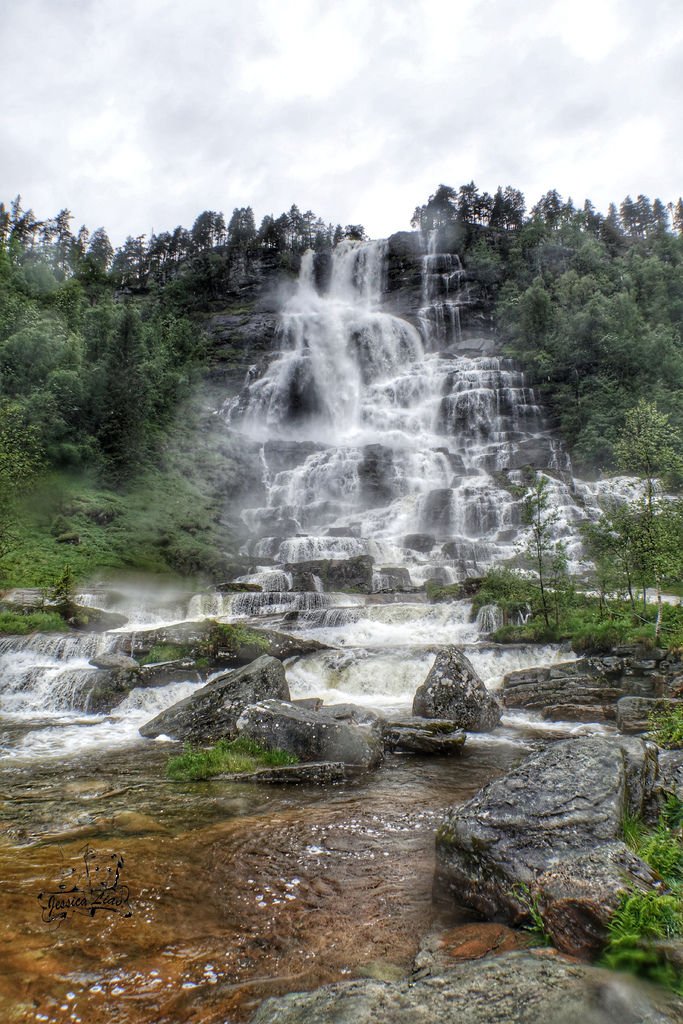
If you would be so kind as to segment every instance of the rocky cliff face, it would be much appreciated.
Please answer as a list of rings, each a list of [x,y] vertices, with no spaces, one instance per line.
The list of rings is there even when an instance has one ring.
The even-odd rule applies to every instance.
[[[301,261],[299,254],[259,253],[241,255],[231,267],[228,282],[217,304],[224,307],[210,314],[205,325],[211,340],[208,375],[210,383],[233,394],[241,385],[250,367],[255,364],[261,370],[277,345],[279,313],[286,298],[293,292]],[[383,308],[417,326],[424,306],[424,263],[429,254],[429,242],[419,231],[394,233],[387,241],[383,287]],[[459,285],[466,293],[467,301],[462,303],[460,314],[460,329],[467,344],[462,347],[472,354],[489,354],[496,350],[492,335],[492,313],[495,282],[489,273],[475,267],[458,267]],[[329,286],[332,259],[330,253],[317,253],[314,262],[315,283],[322,292]],[[447,236],[442,232],[437,242],[455,261],[461,241],[454,228]],[[437,270],[445,277],[454,270],[444,267]]]

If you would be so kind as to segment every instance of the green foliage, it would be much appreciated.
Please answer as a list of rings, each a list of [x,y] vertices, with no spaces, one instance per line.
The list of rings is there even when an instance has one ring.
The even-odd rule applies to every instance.
[[[683,821],[683,803],[674,794],[667,799],[654,828],[648,828],[640,817],[626,814],[623,821],[624,842],[659,875],[670,890],[653,889],[646,891],[634,890],[624,893],[609,925],[609,937],[601,961],[610,968],[627,971],[653,980],[683,994],[683,973],[679,966],[666,960],[657,942],[683,937],[683,900],[680,893],[683,880],[683,842],[681,832]]]
[[[680,937],[683,933],[683,910],[680,898],[675,895],[665,895],[653,890],[645,892],[636,891],[624,894],[610,922],[609,929],[609,940],[602,957],[602,963],[609,968],[626,971],[645,977],[683,994],[683,974],[677,966],[665,960],[656,943],[663,940]]]
[[[464,595],[464,591],[461,584],[444,585],[434,580],[427,580],[425,584],[425,590],[428,600],[432,603],[440,603],[462,599]]]
[[[683,705],[672,705],[666,708],[652,711],[648,717],[649,731],[650,736],[658,746],[667,749],[678,749],[683,748]]]
[[[561,608],[565,605],[569,589],[566,554],[563,544],[554,538],[555,528],[560,515],[554,507],[548,478],[538,472],[522,501],[522,521],[529,531],[526,553],[533,571],[540,598],[540,607],[546,627],[550,628],[550,617],[552,612],[556,628],[559,628]]]
[[[529,578],[507,567],[493,567],[487,571],[473,600],[473,610],[475,614],[485,605],[497,605],[502,611],[504,627],[516,616],[528,615],[536,595],[534,588]]]
[[[292,765],[298,763],[298,758],[279,749],[268,750],[246,737],[239,737],[233,741],[221,740],[211,749],[199,749],[187,744],[183,754],[170,758],[167,767],[167,776],[176,781],[195,781],[204,780],[219,774],[233,774],[250,772],[262,767]]]
[[[639,816],[625,814],[622,824],[625,843],[643,860],[651,866],[672,889],[677,889],[683,881],[683,840],[681,829],[683,822],[683,802],[674,794],[670,794],[665,803],[654,828],[648,828]]]
[[[168,643],[154,645],[146,655],[141,659],[140,664],[143,665],[156,664],[183,659],[191,656],[192,648],[188,645]]]
[[[519,883],[512,888],[512,896],[524,907],[530,922],[525,928],[533,942],[534,946],[553,946],[552,937],[546,929],[540,909],[538,896],[532,895],[529,886],[523,883]]]
[[[59,615],[65,620],[69,620],[73,618],[77,610],[75,600],[76,580],[71,566],[66,564],[52,582],[49,597],[54,604]]]
[[[24,613],[9,611],[0,611],[0,634],[25,635],[35,632],[56,632],[63,631],[68,628],[62,616],[55,612],[43,611]]]
[[[243,626],[219,623],[213,623],[203,645],[202,654],[211,659],[228,656],[236,656],[241,653],[248,652],[250,648],[255,658],[269,649],[269,644],[267,638]]]

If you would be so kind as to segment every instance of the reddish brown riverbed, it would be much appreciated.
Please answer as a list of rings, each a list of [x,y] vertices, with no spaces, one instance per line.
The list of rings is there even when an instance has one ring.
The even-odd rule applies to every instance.
[[[325,788],[248,786],[229,783],[174,784],[164,781],[163,767],[170,748],[150,744],[61,764],[4,763],[0,775],[3,787],[0,886],[3,911],[0,926],[0,1016],[5,1021],[163,1024],[184,1021],[206,1024],[245,1020],[264,997],[372,971],[388,977],[408,970],[420,940],[446,911],[433,907],[431,891],[434,856],[434,830],[446,805],[463,800],[521,759],[525,751],[518,746],[480,741],[454,760],[392,756],[378,772],[355,782]],[[98,908],[92,917],[76,912],[63,921],[44,922],[37,896],[83,876],[83,849],[88,845],[100,858],[120,854],[125,860],[114,890],[129,887],[131,917]]]

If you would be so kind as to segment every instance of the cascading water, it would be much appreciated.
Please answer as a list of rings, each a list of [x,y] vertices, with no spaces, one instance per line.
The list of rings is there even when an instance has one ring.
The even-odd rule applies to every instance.
[[[252,534],[251,555],[284,564],[316,559],[371,555],[380,566],[407,566],[414,584],[433,577],[446,582],[481,573],[489,564],[514,555],[520,522],[520,499],[515,487],[525,466],[551,470],[561,476],[552,480],[555,504],[564,512],[564,530],[572,541],[572,523],[583,517],[560,474],[569,474],[568,458],[546,428],[532,389],[512,362],[499,356],[458,354],[462,337],[460,311],[467,307],[469,291],[458,256],[435,252],[436,236],[433,232],[422,265],[422,304],[413,323],[381,310],[385,242],[343,243],[332,254],[329,288],[322,294],[316,287],[314,253],[305,254],[296,291],[283,310],[278,352],[261,377],[252,374],[241,394],[227,404],[223,413],[232,427],[262,439],[266,505],[246,510],[243,517]]]

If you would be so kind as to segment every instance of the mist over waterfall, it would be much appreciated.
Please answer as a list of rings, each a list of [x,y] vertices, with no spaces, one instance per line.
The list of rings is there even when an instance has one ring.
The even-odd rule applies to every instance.
[[[387,311],[387,242],[343,242],[332,252],[327,274],[321,273],[314,252],[304,254],[296,289],[282,310],[277,350],[266,369],[251,368],[242,393],[227,403],[223,413],[230,426],[260,440],[266,503],[242,512],[252,538],[248,553],[255,559],[285,564],[314,559],[372,555],[377,567],[407,566],[412,584],[433,578],[448,582],[483,572],[491,563],[514,555],[520,527],[520,499],[514,485],[523,483],[523,467],[553,471],[554,502],[562,514],[560,529],[577,547],[572,527],[585,513],[574,503],[569,458],[549,430],[532,389],[514,363],[496,353],[495,339],[487,327],[462,326],[471,304],[470,286],[457,255],[438,252],[438,232],[431,233],[424,247],[417,307],[400,316]]]

